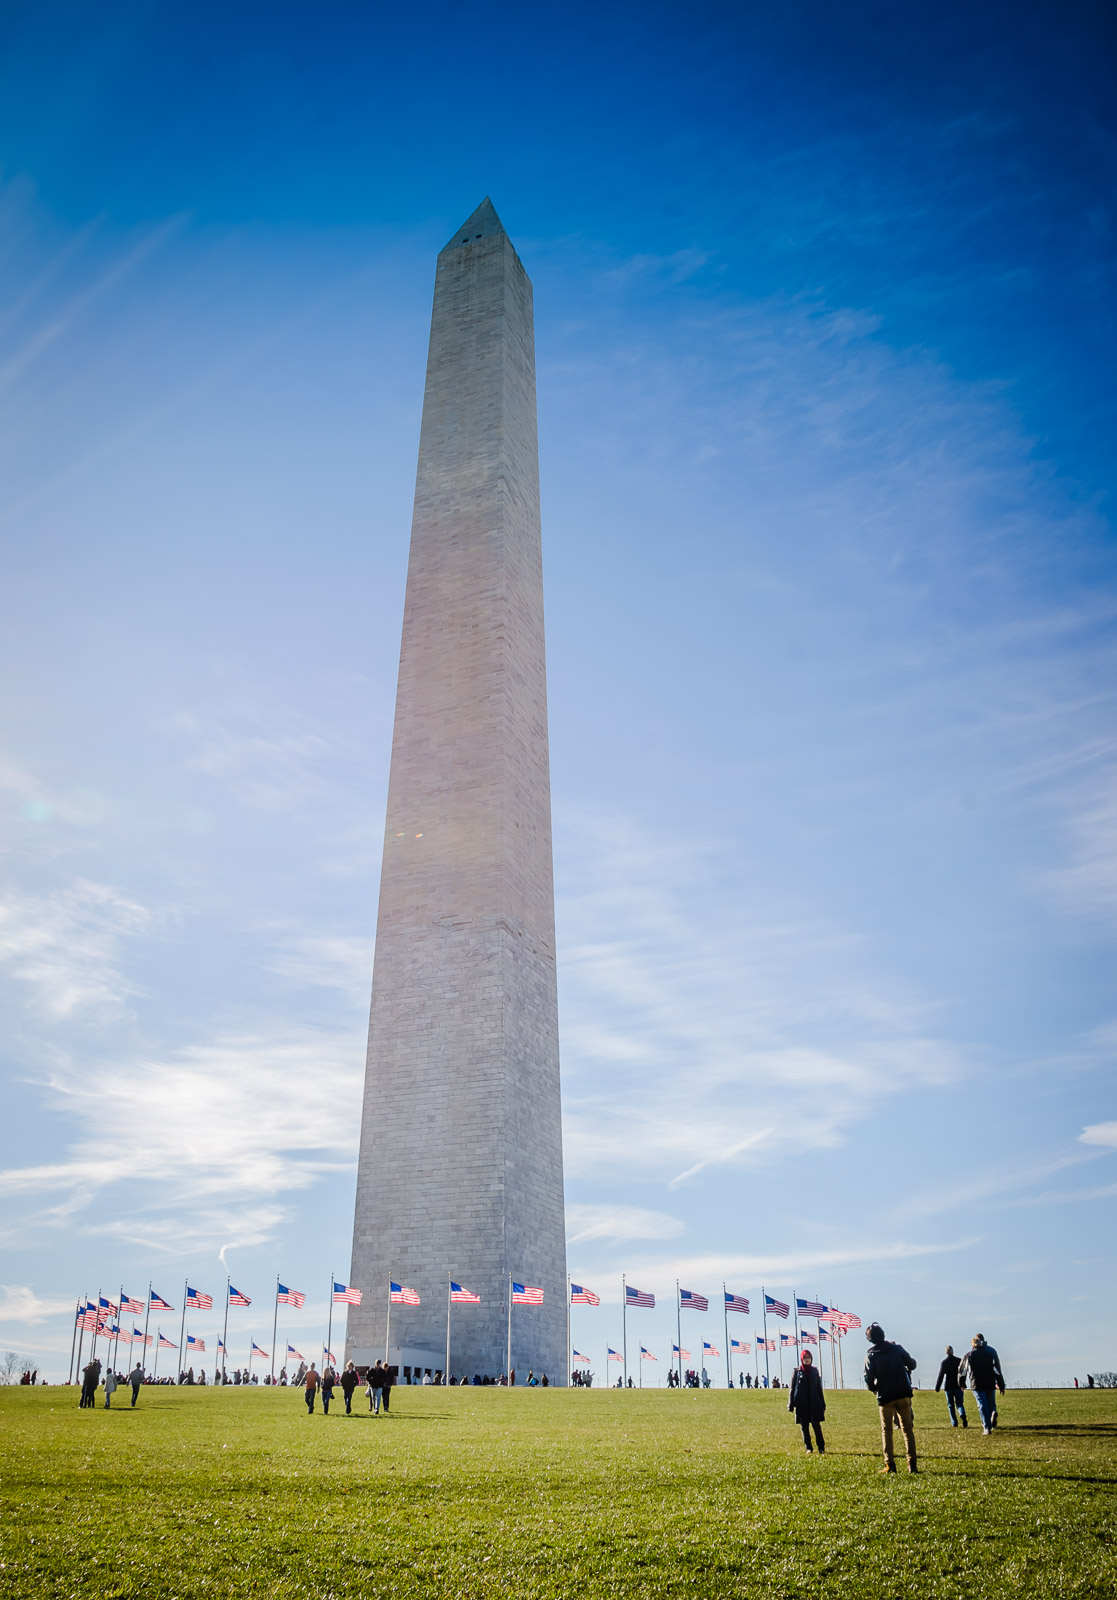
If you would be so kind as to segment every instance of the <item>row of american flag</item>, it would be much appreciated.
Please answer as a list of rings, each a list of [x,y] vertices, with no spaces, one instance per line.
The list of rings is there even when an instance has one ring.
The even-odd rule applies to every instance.
[[[796,1318],[807,1318],[829,1323],[836,1331],[843,1333],[862,1326],[861,1319],[853,1313],[845,1312],[816,1300],[793,1296]],[[679,1310],[706,1312],[710,1306],[710,1298],[698,1292],[677,1287],[678,1305]],[[656,1305],[655,1294],[624,1283],[624,1302],[627,1307],[654,1309]],[[792,1313],[792,1305],[762,1292],[762,1315],[787,1320]],[[723,1305],[726,1312],[750,1314],[751,1304],[749,1298],[723,1288]],[[571,1283],[570,1303],[594,1306],[600,1305],[600,1297],[584,1286]]]

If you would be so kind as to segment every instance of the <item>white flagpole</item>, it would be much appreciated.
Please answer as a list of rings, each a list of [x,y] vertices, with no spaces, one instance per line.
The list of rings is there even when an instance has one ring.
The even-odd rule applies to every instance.
[[[150,1306],[152,1290],[152,1286],[149,1279],[149,1293],[147,1299],[147,1305],[145,1309],[144,1342],[143,1340],[143,1360],[146,1369],[147,1354],[147,1341],[149,1328]]]
[[[680,1390],[683,1384],[683,1357],[681,1339],[681,1300],[679,1280],[676,1280],[677,1335],[678,1373]]]
[[[384,1363],[387,1367],[389,1363],[390,1334],[391,1298],[391,1288],[392,1280],[390,1274],[387,1303],[385,1342],[385,1352]]]
[[[626,1317],[627,1304],[626,1277],[622,1273],[622,1361],[623,1387],[627,1390],[627,1340]]]
[[[276,1336],[278,1312],[278,1305],[279,1279],[277,1274],[273,1312],[273,1346],[271,1356],[271,1365],[270,1374],[271,1382],[270,1387],[275,1385]]]
[[[158,1356],[159,1354],[159,1346],[161,1338],[161,1330],[157,1330],[152,1377],[153,1385],[157,1379]]]
[[[571,1314],[571,1279],[567,1275],[566,1284],[566,1321],[567,1325],[566,1332],[567,1359],[566,1372],[564,1379],[564,1385],[569,1386],[571,1382],[572,1370]]]
[[[726,1296],[727,1292],[725,1283],[723,1281],[723,1316],[725,1327],[727,1389],[732,1387],[732,1374],[730,1353],[731,1349],[728,1332],[728,1316]]]
[[[451,1277],[448,1272],[447,1287],[447,1317],[446,1340],[446,1371],[448,1376],[450,1369],[451,1331]]]
[[[180,1370],[180,1376],[185,1370],[182,1365],[182,1360],[185,1348],[184,1343],[184,1335],[185,1315],[188,1284],[188,1278],[184,1283],[182,1316],[180,1322],[179,1358]]]
[[[769,1354],[767,1334],[766,1311],[767,1299],[766,1292],[762,1284],[762,1310],[765,1352],[766,1386],[770,1386],[770,1379]]]
[[[221,1341],[221,1347],[219,1352],[222,1381],[224,1385],[226,1375],[225,1368],[225,1360],[227,1356],[227,1331],[231,1285],[231,1280],[227,1274],[226,1306],[225,1310],[223,1334]],[[215,1384],[217,1380],[217,1361],[215,1357]]]
[[[326,1354],[327,1358],[327,1364],[332,1366],[332,1316],[334,1276],[331,1270],[328,1309],[328,1324]]]

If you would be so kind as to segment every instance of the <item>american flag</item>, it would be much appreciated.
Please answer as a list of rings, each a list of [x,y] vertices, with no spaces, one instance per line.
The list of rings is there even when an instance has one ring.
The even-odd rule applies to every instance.
[[[250,1298],[230,1285],[229,1288],[229,1304],[233,1306],[248,1307],[251,1303]]]
[[[733,1340],[731,1342],[731,1349],[738,1352],[746,1354],[751,1353],[751,1347],[750,1343]]]
[[[186,1291],[186,1309],[212,1310],[213,1302],[212,1296],[203,1293],[187,1286]]]
[[[104,1312],[115,1313],[117,1310],[115,1303],[102,1295],[99,1299],[99,1311]]]
[[[513,1281],[511,1286],[512,1290],[512,1305],[543,1305],[544,1291],[541,1287],[524,1286]]]
[[[780,1332],[779,1339],[781,1347],[787,1347],[796,1345],[798,1341],[793,1334]]]
[[[698,1311],[707,1311],[709,1304],[708,1298],[688,1290],[680,1289],[680,1308]]]
[[[287,1351],[288,1358],[293,1358],[301,1361],[305,1360],[301,1353],[292,1345],[288,1342]]]
[[[790,1308],[788,1304],[765,1294],[764,1299],[766,1313],[786,1320],[789,1314]]]
[[[833,1320],[842,1332],[862,1327],[861,1319],[857,1316],[851,1313],[838,1313]]]
[[[720,1352],[709,1342],[703,1342],[703,1349],[704,1353],[708,1353],[712,1356],[720,1356]]]
[[[158,1336],[158,1349],[178,1349],[176,1345],[160,1332]]]
[[[174,1308],[152,1289],[150,1300],[150,1309],[158,1311],[173,1311]]]
[[[818,1331],[819,1342],[836,1342],[836,1337],[833,1331],[829,1331],[821,1326]]]
[[[809,1333],[806,1330],[800,1329],[800,1342],[804,1344],[817,1344],[818,1342],[816,1335]]]
[[[826,1313],[828,1308],[821,1302],[796,1297],[797,1312],[800,1317],[807,1317],[822,1318]]]
[[[572,1352],[574,1361],[589,1364],[590,1362],[590,1358],[575,1349]]]
[[[259,1355],[265,1359],[268,1359],[268,1352],[253,1341],[251,1344],[251,1349],[250,1354],[255,1355]]]
[[[611,1347],[607,1347],[608,1353],[607,1361],[623,1361],[623,1356]]]
[[[451,1281],[450,1286],[450,1303],[469,1304],[481,1304],[480,1296],[472,1293],[458,1284]]]
[[[333,1302],[359,1306],[362,1301],[362,1293],[359,1289],[333,1281]]]
[[[691,1355],[691,1351],[684,1349],[680,1350],[679,1344],[672,1344],[672,1351],[674,1355],[679,1356],[683,1359],[690,1359]]]
[[[152,1336],[143,1334],[138,1328],[134,1328],[131,1337],[131,1342],[138,1343],[146,1346],[152,1344]]]
[[[600,1306],[600,1297],[583,1286],[571,1284],[571,1304],[583,1304],[594,1306]]]
[[[641,1359],[655,1361],[659,1359],[645,1347],[641,1346],[640,1351]]]
[[[754,1334],[754,1338],[757,1351],[764,1350],[775,1351],[776,1347],[776,1340],[773,1338],[766,1341],[762,1334]]]
[[[127,1344],[132,1342],[132,1336],[125,1330],[113,1323],[111,1330],[111,1335],[117,1343],[123,1343]]]
[[[145,1309],[145,1303],[128,1296],[122,1292],[121,1297],[120,1309],[122,1313],[127,1313],[133,1315],[139,1315],[144,1313]]]
[[[394,1304],[404,1304],[417,1307],[420,1303],[420,1297],[418,1292],[412,1288],[391,1282],[390,1287],[390,1301]]]
[[[626,1305],[648,1308],[654,1308],[655,1304],[654,1294],[638,1290],[632,1286],[626,1286]]]
[[[332,1351],[328,1350],[326,1346],[323,1344],[322,1352],[327,1362],[332,1365],[336,1365],[336,1357]]]
[[[724,1297],[726,1311],[740,1312],[747,1314],[750,1309],[750,1304],[747,1298],[725,1290]]]
[[[98,1314],[97,1309],[93,1302],[88,1301],[77,1310],[76,1321],[77,1325],[85,1331],[93,1331],[97,1330]]]
[[[306,1296],[304,1292],[291,1289],[281,1284],[277,1284],[277,1304],[287,1304],[301,1309],[305,1303]]]
[[[188,1334],[186,1342],[188,1352],[204,1352],[206,1348],[204,1340]]]
[[[227,1348],[222,1337],[218,1335],[217,1344],[217,1352],[225,1352]]]

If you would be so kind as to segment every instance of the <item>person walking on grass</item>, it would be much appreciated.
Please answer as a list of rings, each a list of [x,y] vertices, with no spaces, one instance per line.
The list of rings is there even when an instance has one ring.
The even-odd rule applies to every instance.
[[[792,1377],[787,1408],[794,1416],[801,1429],[806,1452],[812,1454],[811,1429],[820,1455],[825,1453],[825,1445],[821,1424],[825,1416],[825,1400],[821,1375],[815,1368],[811,1351],[803,1350],[799,1366]]]
[[[129,1375],[128,1380],[132,1390],[131,1407],[135,1408],[144,1378],[144,1369],[138,1361],[136,1365]]]
[[[333,1391],[336,1379],[336,1375],[330,1363],[326,1362],[321,1378],[321,1394],[323,1413],[328,1416],[330,1403],[333,1397]]]
[[[318,1390],[319,1376],[313,1363],[305,1371],[303,1379],[305,1399],[309,1416],[314,1413],[315,1398]]]
[[[964,1404],[964,1390],[958,1373],[962,1363],[961,1359],[955,1356],[952,1345],[947,1345],[945,1355],[941,1363],[935,1386],[936,1393],[945,1386],[946,1397],[952,1427],[957,1427],[960,1419],[963,1430],[969,1426]]]
[[[974,1392],[985,1436],[989,1436],[997,1423],[996,1392],[1005,1393],[1005,1384],[996,1350],[987,1344],[983,1335],[979,1333],[973,1337],[970,1350],[961,1362],[960,1375],[962,1381],[967,1381]]]
[[[351,1414],[352,1397],[360,1380],[353,1361],[348,1361],[341,1375],[340,1383],[343,1393],[345,1405],[345,1411],[347,1415]]]
[[[106,1369],[104,1379],[104,1409],[111,1409],[111,1397],[118,1386],[116,1378],[110,1366]]]
[[[383,1395],[383,1383],[384,1369],[382,1361],[378,1358],[368,1372],[368,1391],[369,1409],[375,1415],[379,1415],[380,1408]]]
[[[900,1344],[886,1340],[883,1329],[875,1321],[865,1330],[870,1347],[865,1363],[864,1378],[866,1387],[876,1395],[879,1409],[885,1465],[881,1472],[894,1475],[896,1469],[893,1447],[893,1427],[898,1423],[905,1442],[909,1473],[918,1473],[917,1456],[912,1414],[912,1387],[910,1374],[917,1366],[916,1360]]]
[[[394,1382],[394,1375],[392,1367],[385,1363],[382,1369],[381,1389],[383,1410],[386,1417],[390,1413],[390,1395]]]

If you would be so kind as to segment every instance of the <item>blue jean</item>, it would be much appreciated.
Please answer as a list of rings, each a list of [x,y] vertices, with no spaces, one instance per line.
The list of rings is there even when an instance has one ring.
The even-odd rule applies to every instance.
[[[965,1425],[966,1417],[964,1402],[964,1391],[960,1389],[947,1387],[945,1391],[947,1400],[949,1413],[952,1425],[956,1427],[959,1417]]]
[[[973,1390],[984,1429],[991,1430],[994,1425],[993,1419],[996,1409],[996,1389],[988,1390]]]

